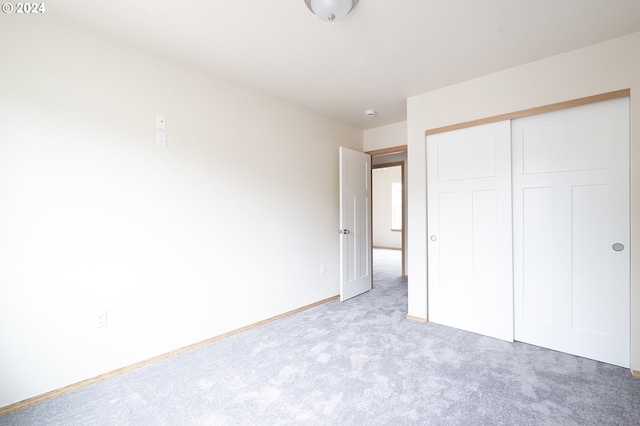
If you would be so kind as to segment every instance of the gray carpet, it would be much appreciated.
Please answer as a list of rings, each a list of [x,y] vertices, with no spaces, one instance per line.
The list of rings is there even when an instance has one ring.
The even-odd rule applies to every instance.
[[[96,384],[0,418],[0,425],[384,425],[501,425],[640,425],[640,380],[633,379],[627,369],[617,367],[520,343],[509,343],[433,324],[420,324],[405,320],[407,296],[406,280],[400,278],[399,251],[375,250],[374,290],[344,303],[335,301],[222,340],[201,348]]]

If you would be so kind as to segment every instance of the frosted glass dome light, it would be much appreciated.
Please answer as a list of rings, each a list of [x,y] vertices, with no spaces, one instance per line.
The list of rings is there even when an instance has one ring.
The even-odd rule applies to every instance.
[[[321,19],[330,22],[344,18],[357,4],[359,0],[305,0],[305,3],[312,12]]]

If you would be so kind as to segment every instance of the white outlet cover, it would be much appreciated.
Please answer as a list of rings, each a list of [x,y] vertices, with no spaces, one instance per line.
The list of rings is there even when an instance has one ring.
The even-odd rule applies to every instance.
[[[165,132],[161,131],[157,131],[156,134],[156,145],[161,146],[165,146],[166,148],[167,142],[167,137]]]
[[[93,324],[94,328],[106,327],[107,323],[107,310],[105,309],[101,309],[96,311],[95,311],[93,315]]]

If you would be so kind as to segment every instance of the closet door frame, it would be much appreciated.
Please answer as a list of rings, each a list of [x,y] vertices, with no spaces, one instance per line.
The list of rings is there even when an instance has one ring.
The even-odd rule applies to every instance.
[[[463,129],[508,120],[514,120],[519,118],[531,116],[575,107],[619,98],[630,97],[630,88],[616,91],[577,99],[523,110],[481,119],[427,130],[425,133],[425,144],[426,142],[426,137],[455,130]],[[631,339],[631,333],[629,333],[629,344]],[[632,317],[632,312],[630,312],[628,317]]]

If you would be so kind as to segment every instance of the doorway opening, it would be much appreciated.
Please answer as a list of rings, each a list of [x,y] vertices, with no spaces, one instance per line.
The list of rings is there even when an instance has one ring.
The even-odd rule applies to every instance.
[[[407,278],[406,261],[406,205],[407,201],[406,178],[407,145],[380,150],[367,152],[372,158],[372,251],[372,257],[374,265],[374,275],[376,270],[375,265],[377,261],[386,263],[396,258],[400,263],[398,270],[403,278]]]

